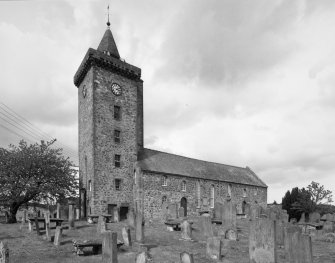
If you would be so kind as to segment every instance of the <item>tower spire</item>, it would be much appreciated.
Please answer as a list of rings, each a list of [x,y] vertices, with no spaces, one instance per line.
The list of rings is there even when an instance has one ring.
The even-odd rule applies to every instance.
[[[108,4],[107,9],[108,19],[106,25],[107,23],[107,27],[110,28],[109,14],[109,6]]]

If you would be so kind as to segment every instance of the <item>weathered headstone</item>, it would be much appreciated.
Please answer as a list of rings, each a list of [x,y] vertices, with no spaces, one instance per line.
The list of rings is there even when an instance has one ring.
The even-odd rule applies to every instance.
[[[333,222],[334,220],[334,218],[332,214],[328,213],[326,215],[326,221],[330,221]]]
[[[186,220],[184,220],[181,224],[181,238],[185,240],[192,240],[192,228],[190,223]]]
[[[211,237],[215,234],[213,234],[213,229],[212,225],[211,218],[208,214],[205,214],[201,216],[200,215],[199,220],[200,228],[202,232],[202,234],[206,237]]]
[[[302,213],[301,217],[300,218],[299,223],[305,223],[305,213]]]
[[[129,227],[133,229],[134,227],[135,229],[135,217],[134,212],[131,208],[127,214],[127,222]]]
[[[186,252],[182,252],[180,255],[180,263],[194,263],[193,254],[190,254]]]
[[[114,222],[119,222],[120,221],[119,216],[119,208],[118,207],[114,207],[113,212],[113,216]]]
[[[148,256],[147,252],[144,251],[136,255],[135,263],[147,263],[148,261]]]
[[[122,230],[122,235],[124,242],[125,245],[127,246],[131,246],[132,244],[131,238],[130,229],[129,227],[123,227]]]
[[[224,204],[223,209],[222,224],[227,227],[231,227],[236,228],[236,207],[233,203],[232,201],[228,201]]]
[[[32,221],[28,219],[28,232],[32,232],[33,228],[32,225]]]
[[[54,244],[55,246],[59,246],[62,238],[62,228],[61,226],[57,226],[55,232],[54,240]]]
[[[185,214],[185,212],[184,207],[180,207],[178,210],[178,214],[179,218],[183,218]]]
[[[228,229],[225,234],[225,238],[229,240],[236,240],[234,241],[238,240],[238,238],[237,231],[233,229]]]
[[[105,217],[104,217],[100,215],[98,218],[97,229],[97,233],[100,234],[106,232],[107,230],[106,220]]]
[[[271,263],[277,263],[277,257],[276,244],[275,240],[276,234],[275,221],[267,219],[256,219],[251,222],[250,226],[249,241],[249,251],[250,263],[264,263],[262,262]]]
[[[301,233],[297,231],[292,231],[294,232],[288,232],[287,235],[287,244],[285,244],[285,254],[287,262],[302,263],[311,263],[313,262],[312,257],[312,248],[311,237],[307,235],[301,234]]]
[[[74,203],[69,203],[69,214],[68,218],[69,224],[69,229],[74,229],[75,227],[75,223],[74,219],[75,221],[74,212]]]
[[[60,214],[60,203],[57,203],[56,208],[57,206],[56,210],[57,208],[56,213],[57,215],[56,216],[59,220],[61,215]]]
[[[222,242],[220,237],[209,237],[207,240],[206,253],[209,258],[217,260],[221,260],[221,254]]]
[[[80,219],[80,211],[78,207],[77,209],[76,207],[75,212],[76,218],[75,216],[76,220],[78,220]]]
[[[50,225],[50,213],[48,212],[44,214],[45,222],[45,227],[46,239],[47,241],[51,241]]]
[[[213,219],[216,220],[222,220],[223,212],[224,207],[223,203],[217,202],[215,202],[214,205]]]
[[[276,229],[276,244],[280,246],[284,246],[284,224],[282,220],[279,219],[275,221]]]
[[[9,250],[7,244],[8,243],[0,242],[0,263],[9,263]]]
[[[302,231],[300,227],[296,225],[288,225],[284,227],[284,243],[285,253],[288,254],[289,252],[290,246],[289,248],[290,242],[290,240],[292,233],[299,232],[297,233],[302,233]]]
[[[37,218],[36,216],[34,220],[35,222],[36,232],[39,237],[40,234],[39,223]]]
[[[172,203],[168,205],[168,216],[167,214],[168,219],[176,219],[178,217],[177,204],[173,203]]]
[[[113,232],[107,232],[103,233],[102,253],[102,262],[105,263],[116,263],[118,262],[117,251],[117,233]]]
[[[322,229],[325,233],[330,232],[334,232],[334,222],[329,221],[325,221],[323,225]]]

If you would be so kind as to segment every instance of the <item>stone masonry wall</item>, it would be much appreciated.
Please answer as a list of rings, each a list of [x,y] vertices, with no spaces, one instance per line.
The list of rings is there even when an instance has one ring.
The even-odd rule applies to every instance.
[[[166,196],[168,203],[178,203],[180,207],[181,198],[184,197],[187,199],[187,215],[197,215],[200,208],[197,202],[198,197],[197,190],[197,181],[200,185],[200,198],[202,201],[206,197],[209,202],[211,195],[211,187],[214,185],[215,202],[219,200],[224,201],[228,193],[228,185],[230,185],[232,201],[236,204],[238,213],[242,213],[242,202],[245,201],[247,203],[252,204],[256,202],[266,208],[267,200],[267,188],[253,186],[208,180],[172,175],[163,175],[150,172],[144,172],[145,206],[145,218],[162,218],[164,213],[162,210],[163,201],[162,203],[163,196]],[[163,176],[167,176],[167,186],[162,186],[162,180]],[[182,191],[182,182],[186,180],[186,191]]]
[[[133,170],[134,164],[137,160],[138,146],[137,138],[143,136],[143,111],[138,113],[138,105],[143,105],[143,103],[138,103],[138,93],[142,93],[142,81],[131,80],[127,78],[98,67],[95,69],[94,90],[94,122],[95,134],[94,138],[95,150],[95,172],[94,189],[94,208],[92,212],[96,214],[107,213],[108,204],[127,205],[131,206],[132,202]],[[111,86],[114,82],[118,84],[122,87],[122,96],[115,96],[111,90]],[[121,106],[121,120],[114,120],[114,106]],[[121,130],[121,139],[120,143],[114,142],[114,129]],[[121,154],[121,167],[115,167],[114,158],[115,154]],[[121,190],[115,190],[115,179],[121,179]]]

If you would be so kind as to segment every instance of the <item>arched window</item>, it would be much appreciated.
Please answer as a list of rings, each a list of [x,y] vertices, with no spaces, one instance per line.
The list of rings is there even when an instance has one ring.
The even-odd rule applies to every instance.
[[[88,187],[89,191],[92,191],[92,187],[91,180],[89,180],[88,183]]]
[[[243,189],[243,197],[247,197],[247,190],[245,189]]]
[[[231,198],[232,193],[231,195],[232,186],[230,183],[228,186],[228,194]]]
[[[211,185],[211,191],[210,200],[210,204],[211,208],[214,208],[215,196],[215,189],[214,185]]]
[[[168,197],[164,196],[162,198],[162,206],[166,201],[167,203],[167,198]]]
[[[186,182],[184,179],[182,182],[181,189],[182,187],[182,191],[186,191]]]

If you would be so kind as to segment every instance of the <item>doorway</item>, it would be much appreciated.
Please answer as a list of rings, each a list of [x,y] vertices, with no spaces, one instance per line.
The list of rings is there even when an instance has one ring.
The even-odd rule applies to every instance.
[[[184,217],[188,216],[187,215],[187,200],[184,196],[183,198],[182,196],[180,206],[184,208]]]
[[[120,209],[120,221],[128,219],[127,218],[127,216],[129,208],[128,206],[121,206]]]

